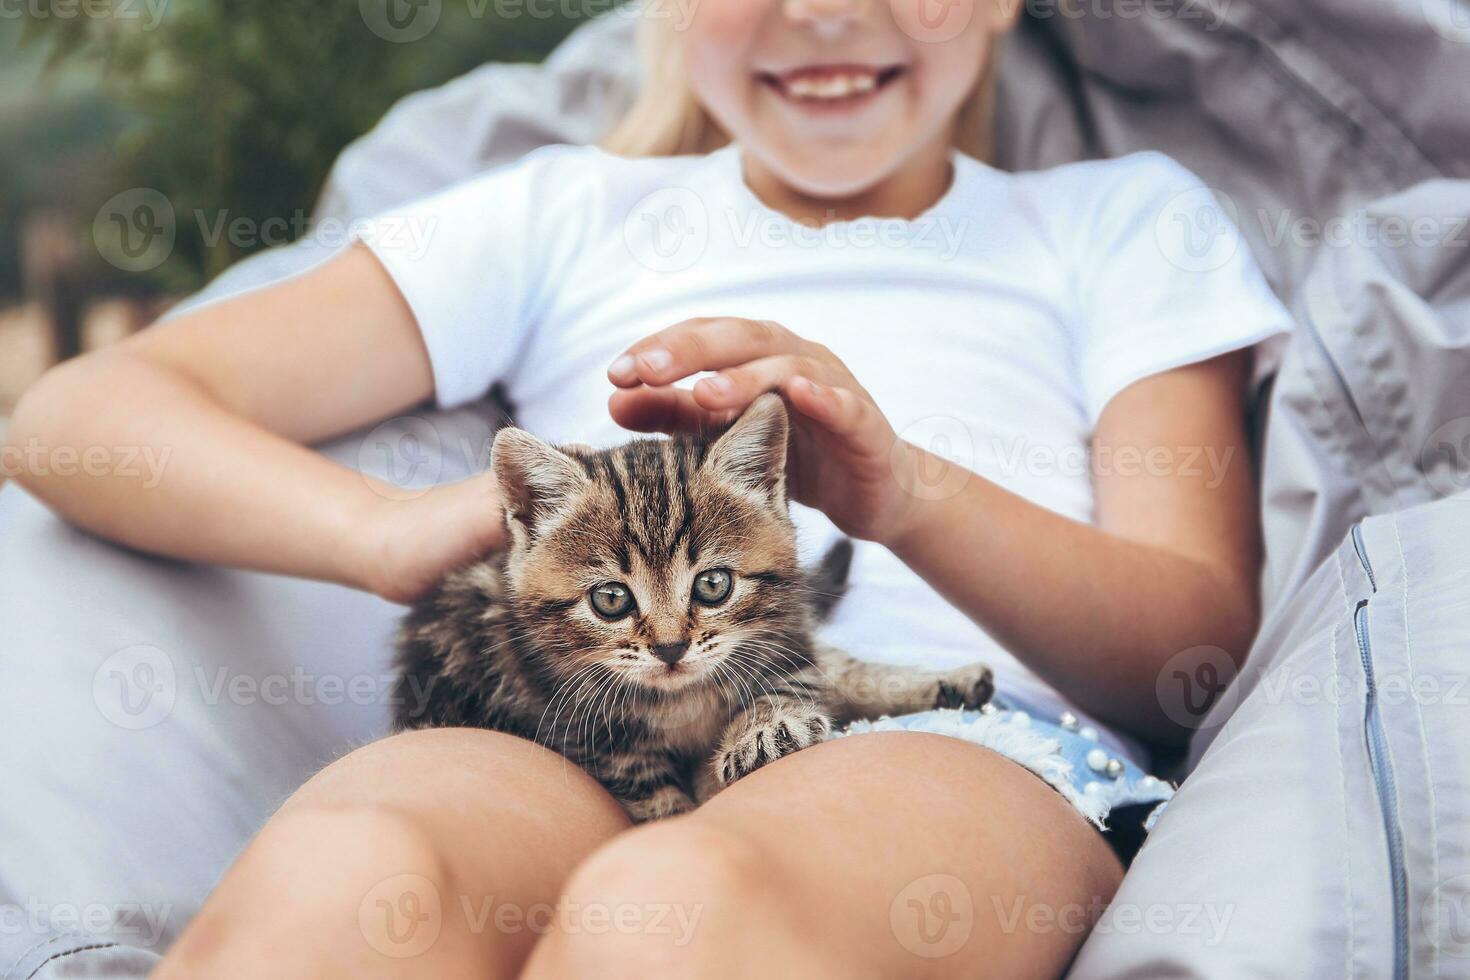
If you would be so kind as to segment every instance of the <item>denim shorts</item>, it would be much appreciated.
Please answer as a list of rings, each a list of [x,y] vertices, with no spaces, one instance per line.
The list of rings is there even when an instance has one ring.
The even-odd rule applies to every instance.
[[[854,723],[837,736],[883,731],[922,731],[960,738],[983,746],[1010,758],[1048,783],[1100,832],[1127,867],[1175,790],[1171,784],[1148,773],[1123,754],[1110,752],[1099,741],[1099,732],[1067,712],[1058,717],[1040,711],[999,691],[992,702],[979,711],[943,709]]]

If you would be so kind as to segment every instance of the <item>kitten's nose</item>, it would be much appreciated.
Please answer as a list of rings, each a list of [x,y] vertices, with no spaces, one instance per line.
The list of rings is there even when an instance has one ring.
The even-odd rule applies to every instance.
[[[688,650],[689,643],[686,639],[680,642],[653,645],[652,650],[656,657],[671,666],[680,660]]]

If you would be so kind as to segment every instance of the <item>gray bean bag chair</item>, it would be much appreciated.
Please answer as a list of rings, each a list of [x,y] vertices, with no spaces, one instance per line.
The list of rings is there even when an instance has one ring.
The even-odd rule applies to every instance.
[[[1470,496],[1470,346],[1470,114],[1470,15],[1453,0],[1165,0],[1100,3],[1034,5],[1004,52],[999,109],[1003,167],[1028,168],[1155,147],[1203,175],[1297,318],[1300,329],[1259,411],[1268,562],[1262,587],[1269,619],[1241,677],[1209,662],[1159,677],[1162,704],[1199,729],[1183,785],[1073,969],[1080,977],[1470,976],[1470,733],[1465,646],[1470,620]],[[160,561],[110,546],[62,524],[15,485],[0,492],[0,978],[143,977],[224,869],[284,797],[321,765],[387,730],[387,646],[396,608],[333,586]],[[319,219],[363,217],[549,143],[592,141],[632,94],[631,18],[610,15],[581,28],[544,66],[486,66],[438,90],[409,97],[340,158],[319,207]],[[457,479],[481,465],[497,413],[424,413],[323,448],[333,458],[397,482]],[[330,256],[332,247],[310,241],[245,261],[194,301],[194,306],[297,273]],[[1220,214],[1202,208],[1192,234],[1206,256]],[[1213,710],[1197,714],[1200,688],[1228,685]]]

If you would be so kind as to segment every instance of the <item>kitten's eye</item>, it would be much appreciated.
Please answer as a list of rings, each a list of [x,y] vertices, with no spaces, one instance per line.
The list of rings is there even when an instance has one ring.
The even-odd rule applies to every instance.
[[[730,571],[725,569],[712,569],[701,573],[696,577],[693,588],[693,598],[700,603],[711,606],[718,605],[726,600],[730,594],[733,584],[733,577]]]
[[[615,582],[607,582],[594,587],[589,594],[589,600],[594,610],[601,616],[610,620],[622,619],[632,611],[635,604],[631,592],[625,585]]]

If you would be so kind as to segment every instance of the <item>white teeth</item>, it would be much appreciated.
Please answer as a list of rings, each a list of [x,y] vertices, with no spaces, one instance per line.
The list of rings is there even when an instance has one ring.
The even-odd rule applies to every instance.
[[[787,94],[795,98],[819,100],[835,100],[873,91],[877,88],[877,79],[874,73],[840,73],[817,78],[801,77],[788,81],[784,85]]]

